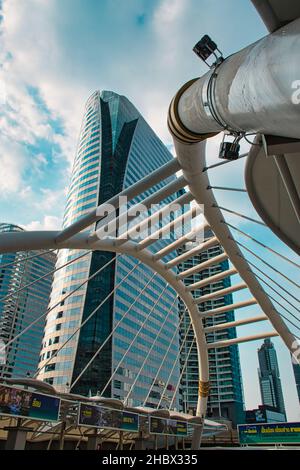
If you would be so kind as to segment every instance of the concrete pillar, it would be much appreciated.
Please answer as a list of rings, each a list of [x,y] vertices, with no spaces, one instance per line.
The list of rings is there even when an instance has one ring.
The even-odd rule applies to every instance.
[[[95,429],[93,434],[88,436],[87,445],[87,450],[96,450],[98,449],[98,445],[99,437],[97,431],[97,429]]]
[[[14,426],[16,427],[7,427],[3,429],[7,431],[8,431],[7,439],[6,442],[5,446],[5,450],[24,450],[26,445],[26,441],[27,435],[28,432],[32,431],[32,428],[28,428],[19,426]]]
[[[118,448],[119,450],[123,450],[123,446],[124,438],[123,431],[120,431],[119,434],[119,444]]]
[[[59,450],[63,450],[64,448],[64,439],[65,435],[66,423],[64,420],[61,424],[61,427],[59,441]]]
[[[135,439],[135,445],[134,450],[140,450],[153,449],[154,444],[153,439],[146,438],[139,436],[139,437]]]
[[[145,450],[145,439],[141,437],[140,437],[136,439],[135,440],[135,450]]]

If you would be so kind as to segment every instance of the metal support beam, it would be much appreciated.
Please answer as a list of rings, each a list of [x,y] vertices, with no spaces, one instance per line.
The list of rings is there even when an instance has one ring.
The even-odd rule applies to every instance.
[[[118,216],[113,218],[113,219],[105,217],[102,222],[98,224],[97,229],[90,237],[91,241],[101,239],[110,235],[116,236],[118,232],[120,234],[122,227],[132,221],[143,213],[149,210],[154,206],[164,200],[172,194],[176,193],[187,184],[183,176],[170,182],[160,189],[136,204],[130,207]]]
[[[230,345],[259,340],[267,338],[279,336],[279,335],[276,331],[272,331],[270,332],[262,333],[255,335],[248,336],[226,340],[225,340],[207,344],[208,349],[218,348],[222,348],[230,346]]]
[[[173,230],[175,231],[176,227],[180,224],[184,223],[185,219],[189,220],[193,218],[194,218],[197,213],[198,207],[194,206],[190,209],[190,210],[176,218],[156,231],[148,237],[147,237],[138,243],[137,249],[140,250],[147,247],[152,244],[156,242],[157,240],[163,236],[163,234],[171,232]]]
[[[143,220],[118,237],[115,241],[115,245],[121,245],[128,241],[128,239],[136,238],[137,234],[141,233],[148,228],[150,223],[157,223],[157,221],[161,220],[169,214],[173,212],[176,205],[182,207],[182,206],[191,202],[194,196],[189,192],[187,192],[168,204],[162,207],[162,208]]]
[[[205,250],[214,245],[218,244],[218,241],[216,237],[213,237],[208,240],[195,247],[179,256],[166,263],[166,268],[169,269],[184,261],[189,259]]]
[[[161,259],[170,253],[179,248],[184,244],[190,242],[195,238],[196,234],[203,230],[208,226],[206,222],[199,227],[197,227],[190,231],[190,232],[171,243],[166,246],[160,250],[154,255],[154,259],[157,260]]]
[[[119,198],[122,196],[126,196],[130,200],[137,196],[156,184],[170,176],[175,174],[180,168],[179,162],[175,159],[167,163],[144,178],[110,199],[104,204],[99,207],[59,233],[56,239],[56,243],[60,243],[70,238],[77,233],[85,229],[98,220],[102,219],[104,217],[98,217],[97,213],[101,212],[101,206],[111,204],[116,210],[119,206]]]
[[[222,298],[223,296],[233,292],[248,288],[246,287],[248,286],[244,283],[239,283],[226,288],[217,290],[211,293],[195,298],[194,303],[196,304],[200,304],[205,302],[211,300],[218,298]]]
[[[232,321],[233,322],[228,322],[217,324],[216,325],[204,328],[204,333],[209,333],[217,331],[226,329],[240,326],[249,324],[268,320],[268,317],[265,315],[259,315],[261,316],[252,317],[244,319]]]
[[[216,265],[225,260],[229,257],[226,253],[223,253],[219,255],[209,259],[208,260],[203,262],[198,265],[194,266],[193,267],[182,272],[177,276],[178,279],[182,279],[196,273],[198,273],[207,268],[213,265]]]
[[[209,284],[212,284],[227,277],[237,274],[238,271],[234,268],[230,268],[230,269],[221,272],[215,275],[206,278],[202,280],[192,284],[186,287],[187,291],[191,291],[196,289],[201,288]]]
[[[300,19],[298,18],[273,34],[268,35],[227,58],[216,67],[211,69],[201,78],[191,81],[181,88],[172,102],[170,108],[169,125],[177,139],[183,134],[182,141],[186,140],[192,143],[202,140],[209,136],[226,128],[238,132],[258,132],[263,134],[276,135],[300,139],[300,130],[298,125],[299,115],[298,109],[291,99],[291,85],[296,77],[300,77],[300,64],[295,64],[292,58],[297,56],[300,45]],[[178,127],[177,134],[173,131]]]
[[[234,303],[229,305],[227,305],[210,310],[203,312],[201,316],[204,318],[215,315],[225,313],[229,311],[247,307],[256,304],[257,302],[255,298],[251,298],[251,299]]]

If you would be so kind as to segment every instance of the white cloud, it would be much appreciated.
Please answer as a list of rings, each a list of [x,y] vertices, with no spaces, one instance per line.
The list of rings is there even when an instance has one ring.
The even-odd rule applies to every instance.
[[[49,215],[45,215],[41,221],[39,221],[35,220],[23,226],[25,230],[59,230],[61,229],[61,221],[59,217]]]
[[[25,165],[25,161],[24,154],[22,146],[17,143],[12,142],[5,138],[0,140],[0,195],[7,197],[12,193],[14,193],[20,190],[22,183],[22,176]]]
[[[87,90],[79,85],[76,90],[76,83],[70,83],[63,71],[63,59],[60,52],[60,45],[56,36],[54,24],[51,20],[55,11],[55,2],[48,2],[33,0],[22,2],[16,0],[4,1],[3,12],[3,39],[5,51],[11,53],[4,63],[2,78],[5,82],[6,100],[6,111],[1,123],[2,131],[14,140],[32,143],[38,138],[43,138],[60,145],[63,155],[71,162],[74,157],[77,133],[81,122],[78,118],[82,111],[83,102],[87,95]],[[51,119],[61,118],[64,126],[65,135],[55,134],[49,123],[49,117],[42,107],[38,105],[28,91],[27,86],[35,87],[50,112]],[[17,126],[10,126],[10,119],[16,121]]]
[[[64,207],[65,203],[65,195],[64,188],[55,191],[49,188],[40,188],[41,195],[38,199],[33,201],[33,205],[38,211],[43,213],[52,211],[61,212]]]
[[[163,0],[160,5],[157,9],[154,15],[154,19],[158,27],[163,29],[163,32],[165,32],[165,27],[169,27],[169,26],[173,27],[174,23],[181,18],[187,5],[187,0]]]

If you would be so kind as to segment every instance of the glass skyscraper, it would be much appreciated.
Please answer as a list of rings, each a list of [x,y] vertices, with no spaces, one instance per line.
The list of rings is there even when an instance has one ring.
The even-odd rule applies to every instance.
[[[300,402],[300,365],[298,364],[293,363],[292,366],[293,366],[293,370],[296,384],[297,392],[299,400],[299,404]]]
[[[1,343],[6,344],[32,322],[47,311],[53,275],[44,276],[54,269],[56,255],[52,252],[43,252],[31,251],[25,252],[6,253],[0,254],[0,335]],[[6,348],[6,358],[5,363],[0,365],[0,377],[4,378],[33,376],[37,369],[45,321],[44,317],[34,325],[18,339]],[[24,230],[16,225],[1,223],[0,232],[19,232]],[[37,280],[44,275],[43,279]]]
[[[55,274],[49,307],[61,300],[60,305],[52,310],[47,319],[41,357],[39,378],[52,384],[59,390],[88,395],[101,393],[107,383],[104,395],[121,399],[125,398],[132,384],[137,381],[127,404],[138,405],[144,401],[160,366],[159,378],[175,386],[179,379],[178,345],[180,337],[172,335],[178,324],[178,312],[175,292],[156,275],[145,291],[139,295],[153,275],[152,271],[129,256],[122,255],[65,301],[64,296],[115,257],[113,253],[94,251]],[[109,91],[96,92],[87,100],[67,200],[64,218],[64,228],[102,203],[173,158],[169,152],[133,105],[125,97]],[[110,293],[115,286],[119,286],[98,311],[62,350],[43,368],[46,362],[72,333]],[[74,387],[73,382],[115,327],[112,337]],[[57,267],[84,252],[60,250],[58,257]],[[158,403],[158,397],[151,392],[146,404],[153,406]],[[167,314],[169,319],[160,335],[157,334]],[[164,185],[161,183],[143,194],[148,195]],[[152,351],[142,370],[140,369],[151,346]],[[172,345],[162,366],[162,361],[171,341]],[[173,375],[168,377],[175,360],[176,364]],[[134,339],[144,321],[143,331]],[[151,315],[147,318],[156,301],[158,301]],[[114,371],[113,381],[108,382]],[[162,239],[156,246],[164,244]],[[126,277],[134,266],[134,271]],[[141,196],[134,201],[141,201]],[[116,327],[122,317],[122,322]],[[132,342],[130,350],[126,352]]]
[[[219,418],[221,417],[232,421],[233,425],[244,422],[244,405],[241,372],[238,345],[232,345],[225,348],[209,349],[210,394],[209,394],[207,411],[208,417]],[[182,347],[181,364],[186,367],[182,374],[181,391],[182,409],[186,412],[195,414],[197,406],[199,377],[196,346],[191,346],[193,335],[192,329],[189,329],[190,319],[184,308],[183,301],[179,301],[179,307],[181,322],[180,335]],[[224,252],[220,244],[216,244],[181,264],[180,271],[184,271]],[[184,282],[189,285],[225,270],[229,269],[228,261],[224,260],[188,277],[184,278]],[[199,309],[201,312],[232,304],[232,295],[228,294],[199,304]],[[208,294],[230,286],[231,284],[230,278],[226,278],[193,291],[196,297]],[[204,320],[204,327],[213,326],[222,323],[234,321],[234,311],[229,311],[225,313],[217,314]],[[214,342],[229,339],[236,337],[236,328],[229,328],[207,334],[207,342]],[[207,229],[204,234],[204,240],[210,238],[213,234],[211,230]],[[181,249],[181,253],[192,248],[194,244],[190,243]],[[183,343],[185,337],[187,341]]]
[[[270,339],[265,339],[263,344],[258,350],[259,369],[258,373],[262,400],[263,405],[269,405],[285,415],[285,407],[278,364],[276,351],[273,344]]]

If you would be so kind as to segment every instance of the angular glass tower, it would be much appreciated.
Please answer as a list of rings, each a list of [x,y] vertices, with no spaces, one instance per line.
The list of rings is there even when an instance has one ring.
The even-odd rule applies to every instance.
[[[299,402],[300,404],[300,365],[298,364],[292,363],[293,369],[295,380],[297,391]]]
[[[270,339],[265,339],[263,345],[258,349],[259,371],[258,370],[262,402],[265,405],[272,406],[285,415],[285,407],[278,364],[276,351],[273,344]]]
[[[6,344],[33,321],[47,311],[51,288],[52,274],[36,282],[38,279],[54,269],[56,257],[53,252],[40,252],[21,252],[0,254],[0,339]],[[0,377],[21,377],[32,376],[36,371],[38,363],[45,321],[44,317],[39,321],[10,346],[6,347],[6,362],[0,366]],[[24,230],[15,225],[1,223],[0,232],[17,232]]]
[[[238,345],[233,345],[223,348],[209,349],[210,392],[208,400],[208,407],[207,416],[215,418],[222,417],[231,421],[235,425],[244,422],[244,406],[242,382]],[[193,334],[189,327],[190,321],[181,301],[179,303],[180,316],[182,323],[180,330],[182,348],[181,363],[187,365],[182,375],[181,389],[182,411],[195,413],[197,405],[199,379],[196,346],[191,347]],[[221,245],[217,244],[181,264],[180,270],[184,271],[224,252]],[[187,285],[197,282],[210,276],[229,269],[228,261],[226,260],[183,279]],[[199,304],[199,309],[203,312],[232,303],[232,294],[227,295]],[[217,282],[205,286],[194,291],[195,296],[205,295],[230,286],[230,278],[226,278]],[[216,324],[234,321],[234,310],[206,318],[204,322],[206,328]],[[237,337],[235,328],[226,329],[207,334],[207,342],[214,342]],[[205,230],[204,236],[205,240],[214,235],[210,230]],[[189,250],[192,246],[186,245],[182,250]],[[187,341],[183,342],[186,337]]]
[[[158,300],[165,287],[164,281],[157,275],[139,298],[140,292],[153,275],[152,271],[129,256],[120,256],[67,300],[62,300],[65,295],[115,257],[112,253],[96,251],[60,271],[55,276],[50,302],[50,306],[61,300],[60,306],[55,308],[48,316],[43,343],[40,368],[72,333],[110,293],[117,286],[116,290],[80,331],[45,368],[41,369],[39,378],[51,383],[60,390],[87,395],[101,393],[113,372],[117,372],[106,388],[104,395],[122,399],[126,397],[131,385],[136,379],[136,384],[128,402],[135,405],[143,403],[165,355],[178,322],[178,315],[175,292],[167,286],[162,298]],[[96,92],[87,101],[78,144],[66,206],[64,220],[65,227],[124,189],[173,158],[169,152],[133,105],[125,97],[109,91]],[[170,378],[170,370],[177,359],[179,339],[176,335],[160,372],[160,379],[176,385],[179,378],[179,362]],[[71,386],[82,370],[115,327],[113,335],[75,386]],[[79,251],[60,251],[57,266],[79,255]],[[158,399],[154,394],[150,394],[147,405],[156,405]],[[166,315],[170,317],[159,337],[157,335]],[[154,347],[141,372],[140,369],[153,343]],[[143,332],[134,340],[136,334],[145,320]],[[148,320],[147,316],[157,299],[158,302]],[[134,266],[134,272],[124,279]],[[123,315],[125,319],[116,327]],[[133,340],[132,348],[126,352]],[[151,189],[143,195],[151,194]],[[156,188],[163,186],[159,183]]]

